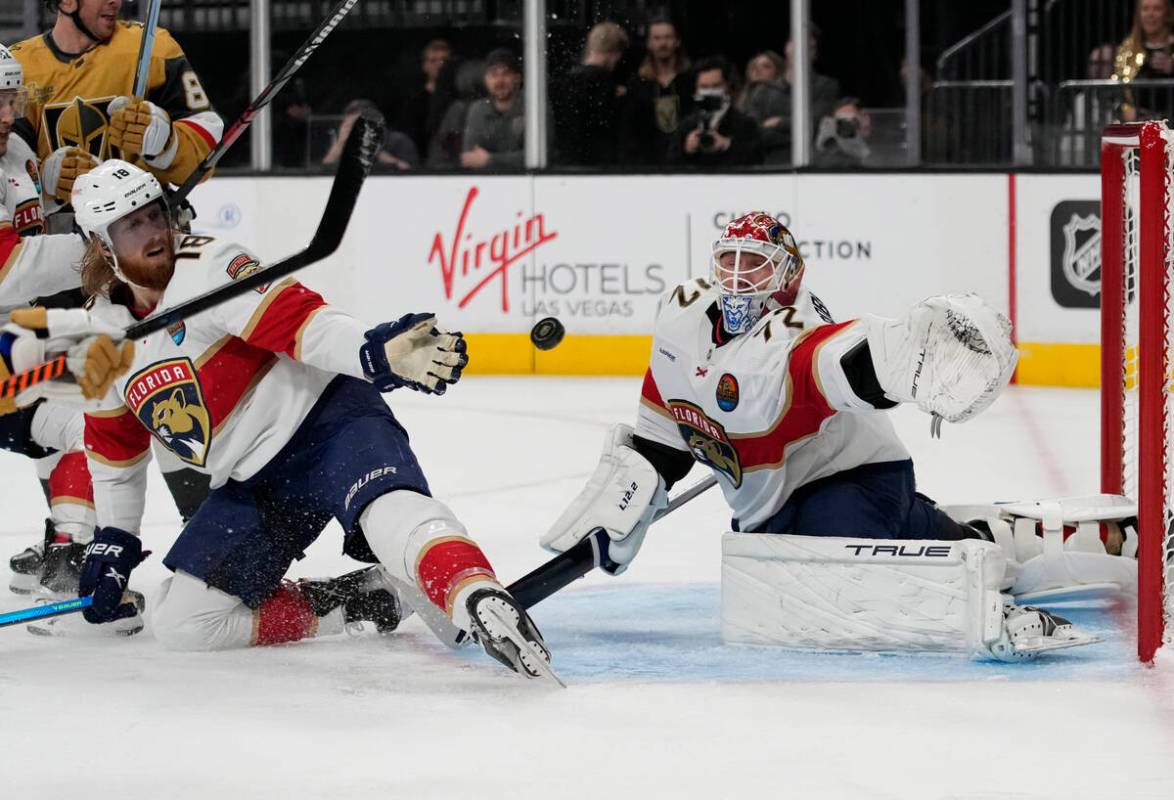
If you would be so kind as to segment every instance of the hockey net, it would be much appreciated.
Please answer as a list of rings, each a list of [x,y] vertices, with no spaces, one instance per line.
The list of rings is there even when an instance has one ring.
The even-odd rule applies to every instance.
[[[1170,442],[1174,427],[1174,389],[1169,356],[1174,335],[1174,292],[1170,289],[1174,268],[1174,194],[1171,189],[1174,160],[1174,135],[1161,121],[1108,127],[1102,140],[1102,370],[1101,491],[1129,496],[1139,503],[1138,657],[1144,662],[1152,661],[1158,648],[1172,641],[1174,602],[1167,587],[1173,588],[1171,523],[1174,519],[1174,459]]]

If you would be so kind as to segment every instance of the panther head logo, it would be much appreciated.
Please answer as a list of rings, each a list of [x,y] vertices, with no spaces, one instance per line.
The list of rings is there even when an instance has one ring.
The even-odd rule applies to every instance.
[[[168,397],[157,402],[151,410],[151,426],[156,435],[171,449],[184,459],[199,464],[203,463],[210,431],[208,412],[202,407],[188,403],[182,387],[176,387]]]

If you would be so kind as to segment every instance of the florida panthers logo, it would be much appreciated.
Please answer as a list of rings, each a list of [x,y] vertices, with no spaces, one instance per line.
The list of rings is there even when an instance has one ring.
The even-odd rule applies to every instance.
[[[125,394],[128,406],[140,421],[169,449],[185,462],[202,467],[206,462],[211,440],[212,426],[195,370],[190,359],[182,358],[153,364],[140,372],[128,381]]]
[[[680,433],[696,460],[727,476],[736,488],[741,486],[742,479],[742,470],[737,451],[730,442],[722,425],[708,417],[700,407],[682,400],[669,400],[667,404],[670,411],[677,423]]]

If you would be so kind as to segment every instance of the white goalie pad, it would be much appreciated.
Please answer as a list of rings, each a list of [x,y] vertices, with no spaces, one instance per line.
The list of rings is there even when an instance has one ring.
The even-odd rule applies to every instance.
[[[1099,494],[1085,496],[973,506],[948,506],[941,509],[958,521],[984,520],[1009,559],[1008,575],[1015,578],[1007,588],[1021,602],[1036,602],[1090,599],[1137,591],[1137,535],[1131,521],[1137,515],[1136,503],[1123,496]],[[1101,536],[1102,523],[1114,523],[1109,526],[1113,539],[1108,549]]]
[[[768,534],[726,533],[723,538],[722,587],[722,636],[730,643],[766,644],[807,651],[928,652],[986,655],[1003,634],[1003,598],[998,589],[1004,573],[1004,555],[997,545],[983,541],[879,540]]]

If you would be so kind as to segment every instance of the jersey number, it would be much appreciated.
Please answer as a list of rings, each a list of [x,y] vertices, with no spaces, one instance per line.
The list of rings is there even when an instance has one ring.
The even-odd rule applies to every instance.
[[[772,335],[771,326],[777,320],[778,315],[782,316],[781,324],[787,328],[802,330],[803,326],[802,322],[795,320],[796,310],[793,306],[786,306],[773,314],[766,324],[759,331],[765,342],[769,342]]]
[[[189,109],[194,111],[209,107],[209,100],[201,85],[197,76],[192,70],[182,72],[181,81],[184,89],[186,102]]]

